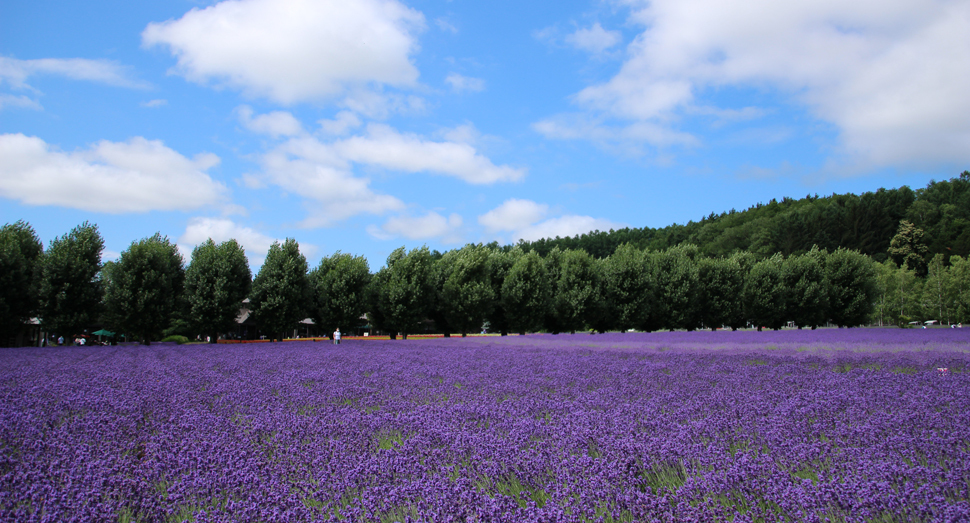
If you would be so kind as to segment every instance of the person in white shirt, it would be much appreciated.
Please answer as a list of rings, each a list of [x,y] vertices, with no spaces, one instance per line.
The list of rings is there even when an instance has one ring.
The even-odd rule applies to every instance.
[[[337,328],[333,336],[334,343],[335,345],[339,345],[340,344],[341,334],[339,328]]]

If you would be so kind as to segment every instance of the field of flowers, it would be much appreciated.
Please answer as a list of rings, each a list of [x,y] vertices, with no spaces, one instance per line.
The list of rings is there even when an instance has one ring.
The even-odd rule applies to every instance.
[[[210,522],[417,521],[970,521],[970,329],[821,330],[815,331],[547,335],[394,341],[294,342],[241,345],[168,345],[0,350],[0,521]]]

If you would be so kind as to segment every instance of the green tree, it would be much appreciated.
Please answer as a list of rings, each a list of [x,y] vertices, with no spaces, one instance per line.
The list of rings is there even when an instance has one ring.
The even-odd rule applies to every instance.
[[[104,243],[96,225],[85,222],[51,242],[43,258],[39,296],[41,321],[46,331],[70,336],[81,332],[97,320],[102,309],[103,287],[100,277],[102,252]]]
[[[828,255],[826,262],[826,276],[829,283],[829,319],[838,326],[850,327],[864,324],[869,321],[876,301],[877,285],[874,263],[870,258],[855,251],[840,248]]]
[[[788,298],[789,292],[785,284],[784,272],[783,268],[784,262],[783,256],[779,253],[769,258],[761,261],[753,265],[747,277],[743,287],[742,296],[745,314],[748,320],[755,324],[759,332],[765,327],[777,330],[784,326],[788,320],[787,313]]]
[[[744,318],[742,296],[742,292],[745,279],[745,273],[737,259],[733,258],[705,258],[698,261],[697,267],[699,302],[701,306],[701,320],[703,324],[712,330],[724,325],[731,326],[734,330],[744,326]]]
[[[552,282],[551,309],[556,319],[556,324],[564,331],[574,332],[594,323],[603,313],[604,304],[600,292],[600,278],[599,267],[593,258],[583,250],[574,250],[570,249],[560,253],[556,282]]]
[[[133,243],[107,271],[108,284],[105,295],[108,323],[117,331],[133,334],[145,345],[149,345],[152,339],[157,339],[176,318],[185,280],[184,261],[175,244],[170,242],[168,238],[158,233],[152,236]]]
[[[375,278],[376,288],[375,298],[377,313],[374,317],[383,328],[394,333],[400,332],[405,340],[410,332],[414,332],[420,322],[429,316],[432,301],[436,295],[433,286],[433,262],[429,249],[425,246],[405,253],[404,247],[398,248],[388,257],[386,267],[381,270]]]
[[[950,258],[951,266],[951,285],[953,288],[955,316],[955,321],[962,323],[970,323],[970,259],[959,256],[953,256]]]
[[[878,322],[879,326],[884,326],[897,323],[891,302],[891,295],[895,289],[895,273],[898,268],[893,261],[888,259],[882,263],[876,263],[874,267],[876,274],[876,300],[874,303],[874,320]]]
[[[501,336],[506,336],[510,330],[508,318],[504,307],[502,290],[506,277],[518,258],[524,255],[523,251],[517,247],[505,251],[494,247],[490,252],[488,262],[489,279],[495,298],[494,305],[488,317],[489,326],[491,330],[500,332]]]
[[[654,260],[658,315],[663,328],[695,330],[700,324],[701,308],[698,299],[698,280],[695,260],[698,255],[697,247],[688,244],[674,247],[656,254]]]
[[[806,326],[814,329],[826,323],[828,318],[828,285],[825,272],[825,253],[813,246],[813,250],[806,254],[791,256],[785,260],[783,269],[786,287],[789,293],[787,303],[789,319],[795,322],[799,329]]]
[[[540,329],[543,325],[550,298],[550,286],[544,260],[535,252],[528,252],[517,259],[509,271],[503,283],[502,290],[502,304],[507,316],[509,326],[511,330],[522,334]]]
[[[887,259],[881,270],[885,273],[885,279],[881,281],[885,288],[885,299],[889,320],[900,327],[908,327],[910,321],[920,315],[919,306],[919,295],[921,291],[920,281],[916,276],[914,271],[904,267],[899,267],[891,260]],[[880,283],[877,278],[877,290]]]
[[[12,344],[14,336],[31,317],[36,314],[39,306],[39,298],[38,293],[42,266],[43,246],[33,228],[25,221],[18,221],[12,224],[7,224],[0,228],[0,346],[8,346]]]
[[[189,323],[197,330],[206,334],[212,343],[216,343],[219,334],[232,331],[235,327],[236,318],[243,301],[249,294],[252,286],[252,275],[244,249],[233,239],[223,242],[217,246],[211,238],[193,249],[191,261],[185,273],[185,296],[188,306]]]
[[[655,300],[655,292],[652,275],[652,268],[647,259],[645,252],[628,243],[619,246],[605,261],[603,267],[604,292],[608,314],[614,318],[614,325],[621,330],[638,329],[646,330]]]
[[[928,264],[928,273],[923,286],[923,301],[925,310],[924,315],[941,323],[951,323],[956,299],[956,288],[952,281],[951,269],[944,262],[945,256],[941,253],[937,253]]]
[[[312,305],[312,296],[308,276],[308,266],[305,256],[300,253],[298,241],[289,237],[282,245],[277,241],[272,244],[264,262],[253,282],[250,300],[254,318],[262,331],[270,334],[272,338],[282,340],[296,328],[299,322],[309,316]]]
[[[444,295],[446,282],[451,274],[455,261],[458,256],[458,250],[446,251],[441,257],[432,260],[432,268],[430,276],[430,285],[434,295],[429,306],[429,318],[434,322],[436,330],[443,333],[444,337],[450,337],[454,329],[449,321],[449,307]]]
[[[543,329],[553,334],[558,334],[567,328],[558,316],[554,307],[556,294],[557,296],[562,265],[563,251],[557,244],[542,257],[545,264],[546,279],[549,287],[549,306],[545,308],[542,326]]]
[[[461,332],[463,337],[469,332],[479,330],[495,306],[496,295],[490,281],[489,266],[490,250],[481,245],[467,245],[457,251],[446,280],[443,286],[443,300],[449,325]]]
[[[897,234],[892,238],[888,252],[891,259],[899,265],[915,271],[918,276],[925,276],[927,272],[927,264],[925,258],[928,249],[923,241],[924,231],[909,221],[901,220]]]
[[[309,275],[310,284],[313,290],[313,319],[328,335],[338,328],[349,330],[359,326],[361,317],[367,311],[366,290],[372,278],[367,260],[362,256],[354,256],[338,252],[329,257],[324,257],[318,266]]]

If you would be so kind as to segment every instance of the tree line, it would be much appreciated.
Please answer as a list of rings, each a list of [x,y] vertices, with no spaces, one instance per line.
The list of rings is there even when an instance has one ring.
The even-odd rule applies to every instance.
[[[373,329],[406,336],[432,321],[436,332],[467,334],[486,326],[499,333],[600,331],[762,327],[777,329],[789,324],[811,328],[827,324],[854,326],[876,321],[899,325],[924,316],[953,322],[970,320],[970,262],[960,256],[932,258],[925,277],[918,276],[919,262],[908,252],[921,245],[910,223],[900,226],[891,255],[882,265],[859,252],[840,248],[830,252],[816,247],[805,253],[785,256],[780,253],[760,259],[752,253],[739,251],[730,256],[704,257],[696,245],[680,245],[655,252],[625,244],[601,260],[582,250],[552,248],[545,256],[516,247],[502,250],[475,243],[437,256],[426,247],[394,250],[383,268],[372,274],[365,258],[339,252],[324,258],[311,270],[295,239],[273,243],[259,272],[253,279],[243,248],[233,239],[216,245],[211,239],[195,248],[187,265],[175,245],[159,233],[132,243],[115,262],[100,263],[103,242],[96,225],[85,223],[51,242],[46,251],[29,224],[18,222],[0,228],[2,339],[5,345],[28,319],[38,316],[45,331],[70,337],[96,324],[146,342],[171,334],[215,339],[234,330],[241,303],[246,299],[263,334],[276,339],[290,335],[301,320],[310,317],[323,332],[358,327],[364,314]]]
[[[95,324],[147,341],[171,334],[215,338],[234,330],[241,303],[248,298],[253,316],[265,334],[281,339],[309,316],[323,332],[357,327],[365,314],[371,328],[405,336],[431,324],[439,332],[476,333],[485,323],[495,332],[640,330],[763,327],[878,324],[903,325],[931,319],[947,323],[970,322],[970,264],[961,243],[970,233],[970,201],[963,207],[948,203],[970,198],[970,172],[954,180],[932,183],[909,200],[905,188],[866,194],[858,201],[875,200],[889,217],[901,216],[881,253],[804,244],[822,237],[801,231],[798,246],[767,253],[765,245],[719,254],[723,240],[701,245],[670,240],[679,226],[670,226],[666,248],[622,234],[589,233],[581,238],[631,239],[609,249],[560,247],[561,239],[506,246],[473,244],[443,253],[423,248],[394,250],[380,270],[372,274],[366,258],[338,252],[322,259],[312,271],[294,239],[274,243],[254,279],[244,251],[235,239],[217,244],[211,239],[195,248],[187,264],[172,241],[159,234],[133,242],[117,261],[100,263],[104,243],[96,225],[86,222],[52,241],[46,250],[31,226],[22,221],[0,227],[0,345],[11,345],[26,323],[36,316],[46,332],[72,336]],[[797,211],[809,216],[819,209],[790,202],[757,207],[756,211],[781,216]],[[739,224],[743,229],[759,222],[768,236],[773,234],[762,217]],[[703,227],[728,224],[733,213],[709,220]],[[774,212],[786,204],[793,207],[784,213]],[[945,242],[957,246],[939,252]]]

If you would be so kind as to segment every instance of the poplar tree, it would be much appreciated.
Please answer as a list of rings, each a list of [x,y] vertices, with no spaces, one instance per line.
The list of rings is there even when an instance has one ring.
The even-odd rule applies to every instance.
[[[655,289],[653,283],[651,268],[643,251],[630,244],[622,244],[606,259],[603,266],[604,294],[607,298],[606,304],[607,314],[614,318],[614,325],[621,330],[638,329],[646,330],[655,302]]]
[[[157,339],[176,317],[185,281],[184,261],[175,244],[157,232],[154,236],[133,243],[108,270],[108,284],[105,295],[108,323],[117,331],[133,334],[145,345],[149,345],[153,339]]]
[[[427,246],[406,252],[403,246],[397,249],[388,257],[386,267],[381,270],[375,278],[375,289],[373,295],[373,305],[377,310],[374,319],[386,330],[392,331],[392,339],[398,331],[405,340],[410,332],[414,332],[420,322],[429,316],[431,303],[435,295],[432,283],[432,258]]]
[[[828,285],[825,272],[825,253],[815,248],[810,252],[802,255],[791,256],[785,260],[784,267],[785,285],[788,291],[787,309],[790,320],[795,322],[799,329],[806,326],[814,329],[825,324],[828,318]]]
[[[206,334],[212,343],[216,343],[219,334],[232,331],[236,326],[236,319],[244,299],[249,295],[252,285],[252,275],[244,249],[233,239],[221,243],[216,245],[211,238],[193,249],[191,261],[186,271],[185,282],[185,295],[188,306],[189,323],[196,329]]]
[[[488,265],[489,280],[495,297],[494,306],[488,316],[488,321],[491,329],[496,330],[504,337],[510,332],[509,322],[504,302],[503,286],[509,272],[517,259],[525,255],[520,248],[516,247],[506,252],[498,249],[490,250]]]
[[[543,325],[550,298],[550,287],[546,270],[546,264],[538,254],[533,251],[522,255],[509,270],[502,287],[502,304],[505,310],[510,330],[523,334],[540,329]]]
[[[481,245],[467,245],[456,252],[443,287],[442,297],[448,324],[459,331],[463,337],[470,331],[478,331],[489,316],[495,305],[496,295],[490,281],[489,268],[489,250]]]
[[[36,314],[40,303],[38,294],[43,258],[43,246],[33,228],[25,221],[18,221],[12,224],[7,224],[0,228],[0,346],[7,346],[20,328]]]
[[[98,320],[102,307],[103,289],[100,273],[102,268],[101,259],[104,243],[96,225],[85,222],[51,242],[43,258],[39,294],[41,323],[48,332],[69,336],[80,333]]]
[[[269,334],[272,338],[281,340],[296,328],[299,322],[308,317],[311,306],[311,292],[308,277],[308,266],[305,256],[300,253],[298,241],[289,237],[282,245],[277,241],[271,245],[264,263],[253,282],[250,299],[253,315],[260,329]]]
[[[758,331],[765,327],[777,330],[784,326],[788,319],[787,312],[788,289],[785,285],[783,270],[784,258],[779,253],[769,258],[754,264],[748,274],[743,287],[742,296],[746,318],[756,325]]]
[[[697,271],[699,299],[701,313],[700,317],[704,325],[712,330],[724,325],[730,326],[735,330],[744,325],[743,305],[741,300],[745,274],[739,262],[733,258],[703,258],[697,264]]]
[[[355,256],[337,251],[331,256],[322,258],[319,266],[311,271],[309,278],[313,293],[312,318],[328,335],[338,328],[342,328],[349,332],[359,325],[361,316],[367,311],[366,290],[372,278],[367,260],[362,256]]]
[[[829,285],[829,301],[830,309],[829,316],[832,322],[839,326],[850,327],[865,324],[874,310],[877,288],[876,275],[871,258],[854,251],[839,248],[826,257],[826,274]]]
[[[600,279],[599,266],[593,258],[583,250],[570,250],[562,251],[559,263],[558,277],[554,284],[551,309],[563,331],[574,332],[595,323],[603,313],[604,304],[600,294]]]

